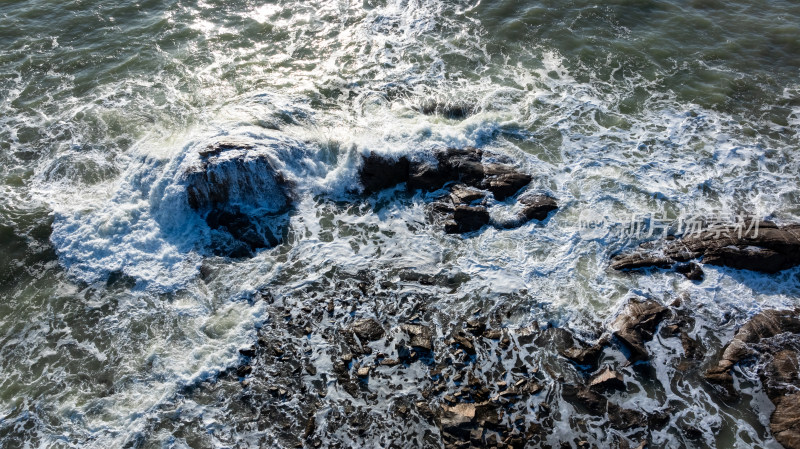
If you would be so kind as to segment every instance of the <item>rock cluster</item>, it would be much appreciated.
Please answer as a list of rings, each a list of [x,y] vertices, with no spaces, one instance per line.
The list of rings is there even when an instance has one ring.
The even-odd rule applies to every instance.
[[[530,175],[520,172],[510,165],[484,161],[484,155],[481,150],[469,147],[461,149],[449,149],[437,152],[435,156],[436,162],[410,160],[404,156],[393,158],[372,153],[364,157],[360,173],[360,179],[365,193],[372,193],[405,182],[409,190],[435,191],[444,188],[449,189],[450,194],[444,196],[431,205],[432,214],[444,224],[445,231],[449,233],[464,233],[476,231],[490,223],[490,217],[486,204],[487,195],[491,194],[496,200],[501,201],[513,196],[529,184],[532,179]],[[518,200],[523,210],[513,219],[497,225],[503,228],[517,227],[532,219],[541,220],[558,207],[554,199],[544,195],[524,194]]]
[[[770,418],[770,429],[777,440],[787,449],[800,449],[800,371],[798,367],[798,357],[800,353],[800,309],[794,310],[768,310],[756,315],[736,332],[732,340],[724,347],[717,363],[706,371],[705,376],[707,380],[722,387],[726,395],[732,398],[736,396],[731,369],[738,363],[754,359],[763,361],[757,365],[759,375],[767,395],[776,407]]]
[[[290,187],[279,172],[274,168],[267,154],[249,142],[221,141],[203,148],[198,152],[199,162],[185,171],[182,176],[185,183],[188,205],[203,217],[216,237],[211,249],[215,254],[232,257],[250,257],[259,249],[273,247],[281,241],[283,233],[288,224],[285,214],[291,205]]]

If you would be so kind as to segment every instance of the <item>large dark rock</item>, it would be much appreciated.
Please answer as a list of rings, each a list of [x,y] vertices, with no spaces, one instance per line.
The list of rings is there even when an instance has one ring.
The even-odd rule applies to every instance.
[[[523,194],[518,198],[518,202],[523,205],[522,213],[527,220],[543,220],[547,217],[549,213],[559,208],[556,201],[554,198],[545,195],[531,194]]]
[[[794,224],[781,227],[769,222],[761,222],[758,227],[740,232],[730,227],[715,227],[700,233],[687,236],[677,240],[665,240],[660,251],[654,251],[643,248],[631,254],[625,254],[614,257],[610,266],[615,269],[632,269],[648,267],[667,267],[676,262],[684,262],[702,257],[702,261],[707,264],[770,273],[775,273],[800,264],[800,224]]]
[[[384,157],[372,152],[368,156],[363,158],[363,163],[360,174],[360,179],[361,183],[364,188],[364,192],[368,194],[391,187],[400,183],[408,181],[410,162],[405,156],[397,158]]]
[[[644,343],[652,339],[657,326],[666,316],[668,312],[667,308],[652,300],[644,300],[637,298],[632,298],[621,314],[613,322],[614,335],[630,350],[630,360],[645,360],[650,357]]]
[[[366,342],[378,340],[383,337],[385,332],[382,326],[375,319],[369,318],[361,319],[356,321],[350,326],[349,330],[359,338],[362,342]]]
[[[252,143],[233,141],[221,141],[198,150],[199,160],[182,174],[186,186],[187,200],[191,208],[198,212],[215,232],[212,251],[219,255],[238,257],[250,256],[258,249],[271,247],[278,244],[288,223],[285,215],[291,206],[291,189],[281,173],[274,168],[269,151]]]
[[[458,149],[454,148],[436,152],[435,157],[436,161],[417,161],[411,162],[405,157],[394,159],[379,156],[373,153],[364,158],[361,173],[361,182],[367,194],[406,181],[410,190],[420,189],[427,191],[437,190],[450,183],[459,182],[468,186],[490,191],[494,194],[495,198],[501,201],[515,194],[529,183],[532,179],[530,175],[520,172],[511,166],[497,163],[483,164],[483,151],[470,147]]]
[[[453,215],[453,221],[445,224],[445,232],[450,233],[466,233],[476,231],[489,223],[490,216],[485,206],[467,206],[459,205],[454,208]]]

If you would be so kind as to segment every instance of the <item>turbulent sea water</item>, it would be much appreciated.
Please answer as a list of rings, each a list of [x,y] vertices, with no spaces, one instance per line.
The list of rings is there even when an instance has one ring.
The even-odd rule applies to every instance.
[[[279,421],[263,422],[241,401],[242,386],[217,380],[240,364],[240,349],[256,343],[258,330],[275,317],[258,295],[266,292],[296,312],[301,303],[333,301],[345,321],[314,324],[321,329],[343,327],[350,318],[378,316],[389,328],[408,316],[403,294],[428,294],[429,320],[441,330],[478,309],[487,314],[504,310],[503,328],[521,329],[535,321],[587,332],[610,319],[631,293],[668,302],[681,295],[691,296],[700,324],[696,332],[716,348],[759,309],[800,306],[800,269],[766,275],[708,266],[704,283],[693,283],[666,271],[637,277],[608,270],[608,256],[641,242],[618,233],[611,224],[650,214],[672,220],[689,215],[742,212],[781,223],[800,221],[800,4],[795,1],[686,0],[546,1],[501,0],[199,1],[3,0],[0,11],[0,448],[159,447],[286,447]],[[438,149],[468,146],[504,155],[533,177],[531,189],[556,197],[560,207],[550,218],[511,230],[488,229],[466,237],[448,235],[425,219],[426,195],[395,188],[365,197],[358,194],[358,168],[365,153],[423,157]],[[284,243],[245,259],[218,258],[206,250],[213,233],[182,196],[180,175],[197,150],[224,137],[260,142],[270,147],[297,195]],[[755,382],[747,399],[734,406],[719,406],[699,383],[687,382],[650,395],[644,382],[628,399],[646,408],[666,397],[685,405],[673,423],[649,436],[654,447],[779,447],[767,429],[771,405]],[[358,436],[319,432],[322,446],[417,447],[393,433]],[[338,284],[365,274],[375,289],[391,291],[397,303],[340,298]],[[317,412],[317,429],[346,394],[316,374],[308,376],[308,388],[328,388],[327,401]],[[326,340],[312,333],[302,344],[319,374],[332,369]],[[468,106],[473,112],[461,118],[419,112],[430,102]],[[662,380],[673,368],[662,361],[674,348],[654,340],[653,376]],[[601,217],[610,226],[587,233],[578,225],[584,216]],[[456,279],[445,287],[408,281],[422,276]],[[700,437],[686,440],[677,423],[681,420],[700,430]],[[567,413],[555,432],[572,433]],[[373,411],[380,420],[389,411],[379,403]],[[504,204],[494,204],[491,214],[503,215]],[[296,402],[282,404],[289,415]]]

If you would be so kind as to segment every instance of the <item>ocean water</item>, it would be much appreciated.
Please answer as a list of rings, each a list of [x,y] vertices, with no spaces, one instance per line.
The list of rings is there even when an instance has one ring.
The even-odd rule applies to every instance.
[[[319,281],[362,272],[399,286],[402,273],[458,277],[457,286],[447,291],[429,290],[437,307],[455,317],[474,309],[514,309],[503,326],[517,329],[536,322],[587,330],[610,319],[632,293],[661,299],[690,295],[703,330],[717,347],[759,309],[800,306],[800,269],[765,276],[708,266],[704,283],[695,284],[667,272],[637,277],[608,271],[608,256],[642,242],[617,230],[632,217],[656,216],[668,219],[738,212],[783,223],[800,221],[800,4],[794,1],[672,0],[560,1],[191,1],[3,0],[0,11],[0,447],[282,447],[276,427],[245,431],[231,424],[249,413],[237,408],[235,391],[209,399],[193,390],[239,364],[239,349],[255,343],[257,331],[269,317],[266,303],[252,299],[265,289],[284,299]],[[544,223],[532,222],[512,231],[491,229],[465,238],[448,235],[425,218],[426,195],[395,188],[365,198],[358,193],[360,157],[368,152],[424,159],[440,148],[474,146],[507,157],[533,177],[531,189],[555,196],[561,208]],[[259,144],[296,188],[296,205],[284,243],[245,259],[227,259],[208,252],[212,230],[187,204],[181,176],[207,144],[233,138]],[[689,404],[683,416],[705,431],[696,447],[779,447],[766,429],[770,404],[763,398],[721,409],[700,386],[683,385],[666,394]],[[419,112],[429,102],[470,106],[474,113],[456,118]],[[675,430],[652,436],[659,448],[688,445]],[[600,217],[608,226],[588,233],[579,225],[584,217]],[[659,352],[652,362],[660,379],[670,373]],[[513,205],[496,202],[489,210],[501,218]],[[376,312],[363,302],[351,314],[358,316]],[[323,372],[332,362],[321,356],[318,369]]]

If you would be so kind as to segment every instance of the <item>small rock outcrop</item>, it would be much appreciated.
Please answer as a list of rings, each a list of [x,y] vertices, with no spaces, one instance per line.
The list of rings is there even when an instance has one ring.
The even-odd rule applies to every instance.
[[[678,262],[687,262],[694,259],[702,258],[703,263],[739,269],[744,269],[766,273],[775,273],[795,266],[800,265],[800,224],[780,226],[770,222],[760,222],[757,227],[740,232],[727,227],[713,227],[705,231],[675,240],[666,240],[662,242],[660,250],[650,250],[649,245],[633,253],[616,256],[612,259],[611,267],[618,270],[654,267],[667,268]]]

